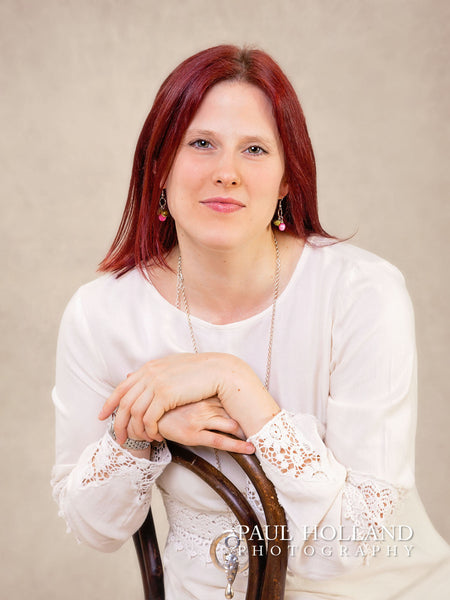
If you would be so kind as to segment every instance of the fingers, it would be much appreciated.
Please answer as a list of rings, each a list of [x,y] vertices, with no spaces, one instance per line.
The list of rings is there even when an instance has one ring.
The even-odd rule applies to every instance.
[[[147,435],[153,438],[155,421],[157,419],[157,427],[165,438],[189,446],[201,445],[238,453],[253,453],[255,449],[251,443],[247,443],[239,425],[235,420],[231,419],[216,398],[210,398],[205,400],[180,406],[165,411],[162,417],[158,419],[158,412],[154,412],[159,400],[153,402],[143,419]],[[158,405],[157,410],[165,410],[163,405]]]
[[[246,454],[252,454],[255,452],[255,448],[252,443],[241,440],[238,440],[223,434],[216,432],[205,430],[199,433],[200,445],[208,446],[214,448],[225,451]]]
[[[128,436],[128,428],[130,423],[132,411],[135,411],[134,406],[140,397],[144,395],[143,403],[149,398],[151,403],[151,398],[152,394],[151,389],[146,389],[142,383],[138,382],[121,398],[116,415],[114,425],[114,429],[118,443],[123,444],[126,440]],[[138,424],[136,418],[133,424],[133,428],[136,432],[138,429]],[[136,410],[136,414],[138,413],[140,404]],[[136,439],[148,439],[143,437]]]
[[[156,441],[160,442],[164,441],[164,437],[159,433],[155,437],[154,439],[150,439],[146,434],[137,433],[133,426],[133,422],[131,419],[127,428],[127,434],[128,438],[135,440],[141,440],[151,442]]]
[[[153,397],[153,393],[151,389],[145,388],[140,395],[131,405],[129,410],[130,414],[130,423],[135,433],[137,439],[145,439],[150,442],[149,436],[146,433],[143,420],[145,413],[152,401]]]
[[[152,399],[142,419],[146,434],[151,438],[156,439],[156,435],[158,434],[158,423],[163,416],[170,411],[179,408],[185,408],[188,406],[193,406],[197,407],[202,401],[191,401],[187,398],[177,398],[172,396],[170,388],[166,388],[162,386],[155,386],[155,390],[153,394]]]
[[[158,422],[170,408],[165,409],[164,405],[157,401],[153,401],[146,411],[142,419],[143,424],[145,429],[145,432],[150,438],[155,439],[158,434]]]
[[[233,435],[240,438],[245,438],[245,437],[239,425],[235,420],[228,417],[222,416],[213,416],[208,421],[207,429],[221,432]]]
[[[136,377],[132,377],[136,374],[127,374],[127,379],[123,381],[117,386],[113,392],[106,401],[103,406],[98,416],[99,420],[104,420],[110,416],[119,405],[123,396],[128,392],[136,381]]]
[[[147,441],[157,441],[162,442],[164,439],[158,430],[158,424],[156,424],[156,432],[150,437],[146,432],[143,418],[148,407],[152,403],[153,395],[150,390],[146,389],[132,405],[130,409],[130,419],[128,427],[128,431],[132,428],[133,432],[133,439],[143,439]]]
[[[123,401],[118,408],[115,416],[114,429],[118,443],[123,444],[128,437],[135,440],[154,441],[162,442],[164,439],[157,429],[153,436],[148,436],[145,430],[142,417],[152,399],[152,395],[149,390],[145,390],[135,401],[133,396],[125,397]]]

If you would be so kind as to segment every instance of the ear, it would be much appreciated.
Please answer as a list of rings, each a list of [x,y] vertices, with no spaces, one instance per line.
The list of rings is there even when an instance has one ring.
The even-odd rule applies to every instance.
[[[289,191],[289,187],[284,178],[283,178],[280,185],[279,192],[279,198],[283,198],[287,195]]]

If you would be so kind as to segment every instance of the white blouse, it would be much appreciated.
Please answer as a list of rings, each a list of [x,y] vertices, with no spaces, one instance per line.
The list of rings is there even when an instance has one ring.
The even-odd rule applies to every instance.
[[[332,243],[316,235],[306,244],[292,278],[278,299],[273,345],[270,392],[283,410],[251,438],[265,473],[273,483],[288,520],[290,539],[286,599],[349,598],[372,600],[429,597],[438,598],[439,585],[448,585],[449,550],[429,521],[414,488],[414,444],[416,421],[416,361],[413,309],[400,272],[385,260],[347,243]],[[208,550],[214,537],[238,524],[221,499],[207,485],[189,471],[173,463],[165,443],[154,447],[150,460],[136,458],[113,441],[108,432],[109,424],[97,419],[101,406],[117,385],[146,361],[175,353],[194,351],[185,314],[167,302],[136,269],[119,278],[107,274],[81,287],[69,302],[62,320],[58,342],[56,380],[53,396],[56,412],[56,460],[52,475],[53,494],[67,523],[78,539],[102,551],[114,551],[140,527],[148,511],[153,482],[161,488],[170,526],[164,557],[166,600],[212,600],[224,598],[225,576],[211,561]],[[271,308],[235,324],[216,325],[191,317],[200,351],[231,353],[245,360],[264,381],[271,313]],[[230,457],[221,452],[221,470],[242,490],[260,515],[260,506],[252,486]],[[242,573],[234,583],[235,599],[245,597],[246,573]],[[213,449],[197,446],[196,452],[215,464]]]

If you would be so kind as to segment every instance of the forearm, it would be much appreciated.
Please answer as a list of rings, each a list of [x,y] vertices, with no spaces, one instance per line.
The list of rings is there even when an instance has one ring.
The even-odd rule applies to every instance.
[[[223,373],[219,394],[222,404],[229,415],[237,421],[247,437],[252,436],[264,427],[264,425],[280,412],[281,408],[270,394],[252,369],[242,360],[232,355],[217,354],[217,360]]]

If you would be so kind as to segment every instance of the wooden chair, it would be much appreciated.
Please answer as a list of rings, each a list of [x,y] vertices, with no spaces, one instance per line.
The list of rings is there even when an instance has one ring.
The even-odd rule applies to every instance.
[[[243,495],[220,471],[203,459],[183,446],[173,442],[168,442],[173,461],[195,473],[214,489],[232,510],[244,531],[248,528],[249,533],[245,535],[248,547],[249,571],[246,600],[283,600],[284,593],[288,554],[288,545],[284,535],[275,536],[271,533],[287,531],[284,509],[279,505],[274,487],[265,475],[258,460],[254,455],[229,453],[251,480],[261,500],[271,538],[264,543],[250,538],[255,526],[263,530],[254,512]],[[133,537],[138,557],[144,588],[145,600],[164,600],[163,569],[151,509],[146,520]]]

